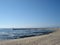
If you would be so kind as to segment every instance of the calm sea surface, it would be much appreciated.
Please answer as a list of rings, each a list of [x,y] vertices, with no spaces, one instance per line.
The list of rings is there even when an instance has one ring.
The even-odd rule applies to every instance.
[[[53,31],[51,30],[18,30],[6,29],[0,29],[0,40],[5,40],[12,39],[16,39],[25,37],[34,36],[40,35],[47,34]]]

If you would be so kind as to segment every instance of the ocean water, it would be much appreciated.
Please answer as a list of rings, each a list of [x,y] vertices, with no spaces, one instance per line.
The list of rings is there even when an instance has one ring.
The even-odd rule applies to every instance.
[[[42,35],[51,33],[52,32],[54,31],[50,30],[18,30],[6,29],[0,29],[0,40],[4,40],[15,39],[27,37],[34,36]]]

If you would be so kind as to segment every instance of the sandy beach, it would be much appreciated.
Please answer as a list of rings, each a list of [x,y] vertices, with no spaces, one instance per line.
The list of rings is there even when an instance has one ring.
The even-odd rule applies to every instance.
[[[60,45],[60,29],[56,29],[56,31],[47,35],[38,36],[25,38],[17,39],[12,40],[0,41],[0,45]]]

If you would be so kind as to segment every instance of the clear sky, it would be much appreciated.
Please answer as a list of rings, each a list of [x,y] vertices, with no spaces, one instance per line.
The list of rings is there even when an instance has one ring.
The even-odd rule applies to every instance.
[[[60,26],[60,0],[0,0],[0,28],[8,28],[19,27],[17,28],[21,27],[19,28],[26,27],[51,27]]]

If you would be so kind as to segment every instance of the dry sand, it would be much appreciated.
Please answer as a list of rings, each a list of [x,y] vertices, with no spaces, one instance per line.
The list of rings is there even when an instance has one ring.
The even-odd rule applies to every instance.
[[[0,45],[60,45],[60,29],[57,29],[57,31],[47,35],[38,36],[25,38],[19,39],[10,40],[6,41],[0,41]]]

